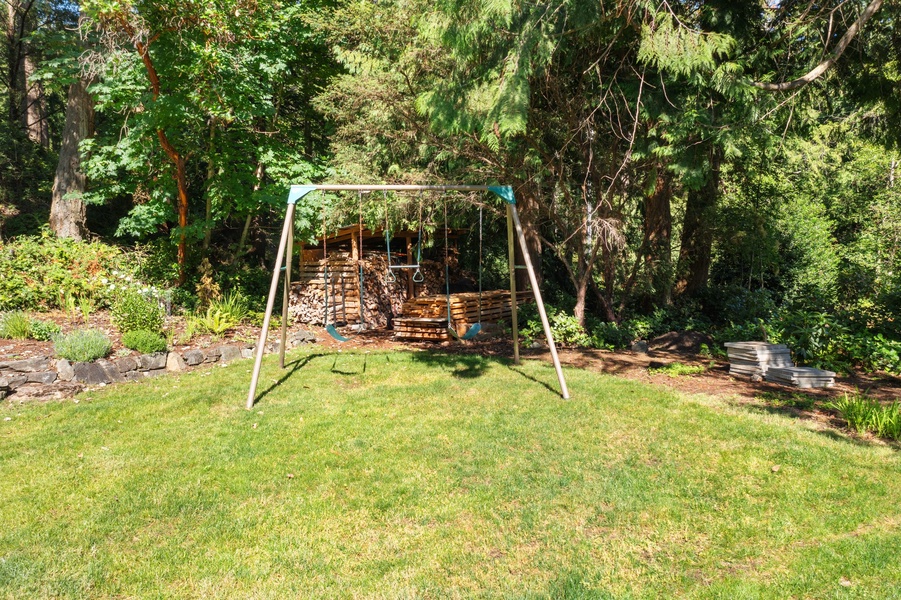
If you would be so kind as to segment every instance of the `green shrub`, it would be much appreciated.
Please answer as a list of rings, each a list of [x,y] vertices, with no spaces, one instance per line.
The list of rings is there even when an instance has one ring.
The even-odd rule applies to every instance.
[[[838,343],[842,351],[850,361],[870,371],[881,370],[892,373],[901,373],[901,342],[894,340],[886,339],[881,333],[874,335],[868,331],[859,331],[843,336]]]
[[[250,313],[247,301],[239,291],[233,291],[222,298],[211,302],[209,308],[224,315],[237,324],[244,322],[249,317]]]
[[[901,440],[901,403],[895,402],[888,405],[883,405],[871,398],[861,395],[850,395],[846,394],[841,398],[827,405],[827,407],[837,410],[847,422],[849,427],[859,433],[871,432],[880,437],[896,440]]]
[[[31,321],[30,325],[31,333],[31,338],[40,341],[51,341],[56,335],[60,333],[60,326],[52,322],[48,322],[35,319]]]
[[[201,331],[215,335],[221,335],[240,324],[240,322],[227,312],[210,306],[205,312],[200,313],[187,317],[189,331]]]
[[[573,316],[546,303],[545,307],[555,342],[562,345],[587,346],[591,345],[591,340],[586,331]],[[543,336],[544,332],[537,308],[533,303],[522,307],[520,333],[528,343],[539,336]]]
[[[799,309],[786,309],[780,312],[778,320],[774,325],[774,341],[786,344],[791,348],[796,363],[815,367],[843,371],[848,369],[840,354],[840,340],[848,334],[848,328],[834,315],[824,312]]]
[[[22,340],[31,338],[31,331],[32,321],[23,311],[15,311],[4,314],[0,320],[0,337],[7,339],[17,339]]]
[[[123,333],[127,333],[131,331],[144,330],[154,332],[158,332],[162,330],[165,318],[164,310],[155,299],[146,297],[137,291],[129,290],[122,294],[113,304],[111,310],[112,323]]]
[[[591,324],[590,331],[591,347],[613,350],[627,347],[636,337],[634,333],[628,326],[620,325],[610,322],[600,322]]]
[[[57,335],[54,340],[55,356],[75,362],[86,362],[107,356],[112,351],[112,345],[110,339],[100,331],[88,329],[89,330],[76,330],[71,333]]]
[[[167,347],[166,339],[156,332],[145,330],[135,330],[125,333],[122,337],[122,344],[126,347],[144,354],[148,354],[165,351]]]
[[[136,252],[126,253],[117,247],[97,242],[87,243],[57,237],[47,229],[39,236],[23,236],[6,243],[0,242],[0,253],[4,257],[0,262],[0,310],[64,308],[65,297],[87,299],[98,307],[105,307],[123,288],[137,285],[134,274],[142,256]]]

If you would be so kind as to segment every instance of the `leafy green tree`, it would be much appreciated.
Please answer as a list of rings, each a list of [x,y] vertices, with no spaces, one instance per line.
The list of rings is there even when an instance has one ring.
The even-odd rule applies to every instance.
[[[235,216],[244,217],[247,230],[250,216],[274,197],[270,186],[318,175],[322,147],[320,126],[312,125],[316,117],[308,101],[331,73],[331,63],[320,38],[313,34],[304,17],[316,7],[236,0],[214,5],[156,1],[87,1],[83,9],[104,36],[105,44],[97,53],[103,64],[99,81],[92,89],[98,100],[98,111],[111,120],[103,136],[87,146],[89,175],[99,184],[94,193],[95,202],[119,195],[134,195],[135,207],[118,228],[122,234],[145,235],[175,219],[180,280],[185,280],[188,240],[198,240],[207,249],[214,225]],[[204,196],[202,218],[189,222],[191,211],[202,212],[190,198]],[[293,135],[293,129],[300,122],[307,135]],[[301,90],[300,100],[292,95]]]

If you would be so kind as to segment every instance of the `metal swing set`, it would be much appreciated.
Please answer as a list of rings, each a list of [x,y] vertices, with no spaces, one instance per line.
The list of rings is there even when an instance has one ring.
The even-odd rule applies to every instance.
[[[517,313],[515,268],[526,268],[560,387],[561,396],[566,400],[570,397],[543,301],[517,209],[514,193],[511,186],[446,185],[343,185],[330,184],[326,185],[292,185],[287,200],[287,209],[278,248],[260,336],[255,351],[255,360],[246,405],[247,410],[253,409],[267,339],[279,282],[284,272],[284,282],[279,349],[279,367],[285,369],[285,356],[289,299],[291,280],[291,260],[294,244],[294,221],[297,202],[314,191],[355,191],[360,193],[376,191],[451,192],[491,192],[506,204],[509,271],[510,279],[514,364],[520,364],[519,340]],[[525,265],[515,265],[515,254],[514,238],[518,241]],[[454,337],[460,338],[456,332],[449,332]],[[480,239],[481,235],[481,215],[480,211]]]

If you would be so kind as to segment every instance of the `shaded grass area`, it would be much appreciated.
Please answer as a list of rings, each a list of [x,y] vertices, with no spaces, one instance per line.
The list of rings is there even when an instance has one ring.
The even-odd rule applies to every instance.
[[[85,393],[78,400],[2,410],[0,441],[0,598],[460,597],[561,598],[901,598],[901,457],[890,448],[856,444],[782,416],[746,412],[711,399],[684,397],[659,388],[579,370],[566,370],[573,401],[560,400],[552,366],[534,361],[515,368],[492,358],[421,353],[295,353],[286,372],[267,359],[261,380],[261,401],[252,412],[242,409],[250,376],[248,363]]]

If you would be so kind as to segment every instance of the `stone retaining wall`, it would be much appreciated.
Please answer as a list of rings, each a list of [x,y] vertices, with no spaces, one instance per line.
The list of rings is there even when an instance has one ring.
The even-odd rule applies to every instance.
[[[55,360],[47,355],[18,360],[0,361],[0,399],[22,402],[35,399],[58,399],[72,396],[89,386],[102,386],[125,381],[135,381],[168,373],[176,373],[214,363],[224,364],[254,356],[254,347],[250,345],[223,345],[204,349],[194,349],[181,352],[166,352],[74,363],[64,359]],[[288,348],[315,342],[315,336],[311,332],[300,331],[291,333],[288,342]],[[267,354],[278,350],[278,342],[269,342],[265,349]]]

